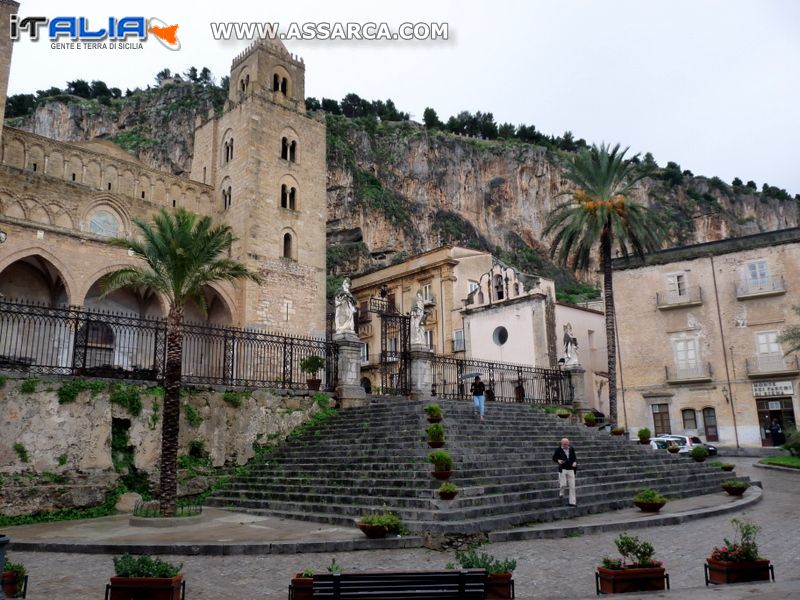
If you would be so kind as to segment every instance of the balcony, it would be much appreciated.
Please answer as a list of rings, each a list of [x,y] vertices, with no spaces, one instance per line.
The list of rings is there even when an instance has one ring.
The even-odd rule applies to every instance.
[[[668,384],[679,384],[709,382],[712,378],[712,371],[710,363],[688,367],[671,367],[665,366],[666,380]]]
[[[429,295],[431,296],[425,297],[423,298],[423,302],[425,306],[432,306],[436,304],[436,300],[434,295]]]
[[[373,335],[373,327],[372,323],[360,321],[358,327],[358,333],[359,337],[364,338],[371,338]]]
[[[775,276],[753,279],[747,279],[739,283],[736,290],[738,300],[751,298],[778,295],[785,293],[785,288],[784,281],[782,276]]]
[[[657,292],[656,297],[656,302],[658,310],[668,310],[692,306],[697,306],[703,303],[702,288],[698,286],[694,286],[678,291]]]
[[[781,376],[797,376],[800,372],[800,364],[796,355],[792,357],[786,357],[782,355],[765,355],[767,354],[746,359],[746,373],[749,378],[754,379]]]
[[[462,337],[462,339],[452,339],[452,352],[465,352],[465,341]]]

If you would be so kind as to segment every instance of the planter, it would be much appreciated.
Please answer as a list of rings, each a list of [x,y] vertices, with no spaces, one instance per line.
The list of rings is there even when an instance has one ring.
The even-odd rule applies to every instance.
[[[696,462],[700,463],[705,462],[706,458],[707,457],[692,457],[692,459]]]
[[[639,438],[639,443],[642,445],[649,445],[650,443],[650,438]]]
[[[663,567],[645,568],[631,568],[620,570],[608,569],[604,567],[598,567],[596,574],[596,585],[597,593],[621,593],[664,590],[669,588],[669,579]]]
[[[668,452],[672,454],[676,454],[678,453],[680,449],[678,447],[674,446],[669,446],[667,449]]]
[[[734,470],[735,469],[735,465],[723,465],[721,468],[723,471],[730,472]]]
[[[620,431],[611,430],[611,435],[616,436],[621,436],[624,434],[624,430]]]
[[[111,577],[111,583],[107,586],[110,593],[109,600],[181,600],[183,588],[183,575],[177,575],[171,578],[137,578]]]
[[[584,422],[584,424],[586,427],[590,427],[590,428],[595,426],[595,423],[592,423]]]
[[[634,501],[634,504],[643,512],[650,512],[654,513],[659,511],[667,502],[648,502]]]
[[[556,413],[559,418],[566,419],[570,417],[571,416],[570,413]]]
[[[291,580],[291,584],[290,589],[292,590],[291,597],[295,600],[313,600],[313,577],[303,577],[302,574],[298,573]]]
[[[728,493],[729,495],[738,497],[743,495],[747,488],[727,486],[723,486],[724,491]]]
[[[2,572],[2,586],[3,592],[8,599],[22,597],[25,591],[27,575],[22,582],[18,582],[17,574],[13,572]]]
[[[320,389],[321,383],[321,379],[308,379],[306,380],[308,389],[312,391],[317,391]]]
[[[512,573],[495,573],[487,575],[486,592],[485,599],[509,599],[514,598],[514,585]]]
[[[705,571],[706,583],[723,584],[757,581],[770,581],[770,574],[774,582],[774,572],[769,560],[760,560],[749,562],[736,562],[718,561],[710,558],[706,558]]]
[[[457,491],[455,492],[439,492],[439,497],[443,500],[451,500],[455,498],[458,493]]]
[[[427,419],[429,423],[434,423],[441,422],[442,420],[442,416],[440,416],[428,415]]]
[[[446,480],[450,478],[452,474],[452,470],[450,471],[432,471],[432,476],[438,480]]]
[[[429,447],[434,448],[440,448],[444,446],[445,445],[445,441],[438,441],[428,440],[428,443]]]
[[[388,532],[387,526],[379,525],[371,525],[360,523],[356,524],[360,530],[365,534],[367,538],[374,539],[385,538]]]

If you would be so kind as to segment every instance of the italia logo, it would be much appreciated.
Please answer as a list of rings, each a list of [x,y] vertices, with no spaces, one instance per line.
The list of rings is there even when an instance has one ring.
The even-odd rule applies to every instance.
[[[42,31],[46,32],[48,39],[53,42],[66,38],[75,42],[142,42],[147,40],[150,34],[167,49],[174,51],[181,49],[181,45],[177,35],[179,24],[170,24],[156,17],[147,18],[139,16],[110,17],[100,22],[90,22],[87,17],[61,16],[51,18],[36,16],[21,18],[17,15],[10,15],[9,32],[11,40],[17,40],[26,32],[30,40],[37,41]]]

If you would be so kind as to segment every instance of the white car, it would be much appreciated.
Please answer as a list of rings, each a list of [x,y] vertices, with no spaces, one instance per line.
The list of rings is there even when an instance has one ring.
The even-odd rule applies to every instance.
[[[667,434],[661,434],[652,439],[651,440],[651,447],[653,439],[658,440],[670,440],[679,446],[679,453],[689,453],[694,446],[702,446],[706,448],[709,456],[713,456],[717,455],[717,448],[710,444],[704,442],[697,436],[691,436]]]

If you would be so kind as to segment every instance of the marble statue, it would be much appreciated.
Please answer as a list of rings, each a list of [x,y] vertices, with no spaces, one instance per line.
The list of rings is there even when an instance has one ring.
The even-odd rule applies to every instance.
[[[336,334],[345,333],[355,333],[354,324],[354,316],[358,309],[356,299],[350,291],[350,278],[345,278],[335,296],[335,310],[334,321]]]
[[[427,345],[425,334],[425,326],[427,315],[424,306],[424,302],[421,291],[417,291],[410,314],[410,333],[412,345]]]
[[[565,365],[579,365],[578,352],[578,342],[573,333],[573,329],[571,323],[568,323],[563,326],[564,332],[563,340],[564,346],[564,351]]]

